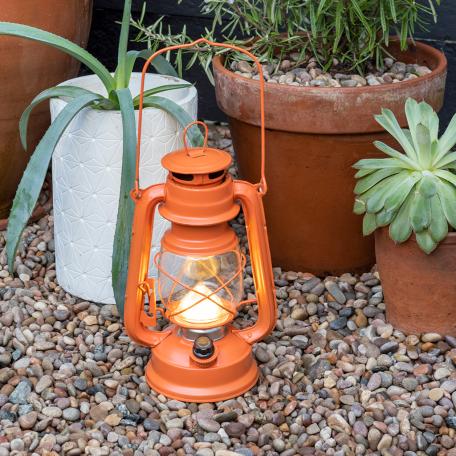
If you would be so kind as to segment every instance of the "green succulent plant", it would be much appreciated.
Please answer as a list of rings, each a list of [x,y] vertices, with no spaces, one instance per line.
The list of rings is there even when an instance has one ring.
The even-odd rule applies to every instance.
[[[114,74],[110,73],[104,65],[84,49],[64,38],[30,26],[14,23],[0,22],[0,35],[8,35],[22,38],[45,44],[65,52],[87,66],[102,82],[108,95],[107,97],[82,88],[62,85],[44,90],[34,98],[21,117],[19,126],[20,136],[23,147],[27,150],[27,128],[31,112],[40,103],[55,97],[64,97],[70,101],[57,117],[46,132],[33,153],[17,190],[9,218],[6,240],[6,249],[9,267],[12,272],[17,248],[23,232],[36,204],[44,181],[54,149],[65,130],[76,115],[85,108],[121,111],[123,127],[123,156],[118,214],[113,249],[112,269],[114,293],[117,305],[122,316],[127,275],[127,271],[134,205],[128,194],[134,185],[136,134],[135,112],[139,104],[139,96],[133,97],[128,87],[135,63],[138,59],[147,60],[154,51],[148,50],[139,51],[133,50],[128,51],[128,45],[132,0],[125,0],[120,35],[118,54],[118,64]],[[153,88],[144,92],[144,108],[150,107],[164,110],[174,117],[182,126],[188,125],[193,119],[184,109],[170,99],[160,96],[162,92],[184,88],[191,84],[170,84]],[[156,71],[162,74],[177,76],[176,71],[163,56],[159,56],[152,63]],[[189,132],[189,138],[192,145],[201,145],[204,139],[198,128],[192,128]]]
[[[456,229],[456,152],[450,151],[456,143],[456,114],[452,119],[444,134],[439,139],[439,118],[430,105],[424,102],[419,103],[410,98],[406,101],[405,107],[408,129],[402,129],[391,110],[385,109],[375,119],[397,142],[402,147],[402,153],[378,140],[373,144],[389,158],[359,160],[354,166],[358,171],[355,176],[358,180],[355,189],[356,198],[353,211],[358,214],[364,214],[363,223],[363,233],[368,236],[378,228],[389,225],[389,236],[397,243],[405,242],[414,232],[419,246],[426,254],[430,254],[447,235],[450,227]]]

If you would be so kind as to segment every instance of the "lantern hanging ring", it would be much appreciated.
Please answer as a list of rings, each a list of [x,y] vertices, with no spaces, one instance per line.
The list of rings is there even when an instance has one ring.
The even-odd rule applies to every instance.
[[[136,150],[135,187],[131,195],[136,199],[141,198],[142,193],[139,184],[139,170],[143,113],[144,103],[144,95],[145,79],[147,71],[152,61],[159,55],[178,49],[186,49],[199,46],[201,44],[205,44],[211,47],[216,47],[228,49],[242,53],[249,57],[255,64],[259,75],[260,95],[260,118],[261,152],[261,175],[260,182],[256,184],[257,190],[260,195],[265,195],[267,191],[267,184],[265,174],[265,112],[264,99],[265,85],[262,66],[257,58],[250,52],[238,46],[222,43],[213,42],[204,38],[200,38],[192,42],[184,44],[171,46],[166,47],[155,52],[146,62],[143,68],[141,80],[138,119],[138,136]],[[186,146],[186,133],[190,127],[196,124],[205,124],[198,121],[188,125],[184,131],[184,142]],[[207,147],[207,126],[205,126],[206,130],[205,141],[205,145],[203,148]]]
[[[184,128],[183,133],[183,137],[184,147],[188,156],[195,157],[204,155],[208,145],[208,126],[204,122],[196,120],[192,122]],[[204,127],[205,133],[203,145],[203,149],[197,148],[198,149],[188,147],[187,138],[187,134],[189,129],[195,125],[200,125]]]

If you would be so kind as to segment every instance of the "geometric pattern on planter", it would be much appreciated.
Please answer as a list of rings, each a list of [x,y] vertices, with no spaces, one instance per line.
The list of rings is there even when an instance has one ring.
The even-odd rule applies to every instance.
[[[122,125],[120,112],[102,111],[86,108],[73,119],[56,147],[52,162],[54,213],[54,227],[57,280],[66,291],[81,298],[101,303],[114,303],[111,276],[111,263],[121,177],[122,155]],[[165,180],[166,172],[161,166],[161,158],[170,151],[183,147],[182,128],[172,116],[158,109],[148,108],[144,110],[140,171],[140,183],[142,188]],[[157,212],[155,216],[151,259],[158,252],[161,238],[170,225]],[[196,95],[179,104],[196,120],[197,101]],[[53,120],[65,105],[65,101],[55,98],[51,103],[51,115]],[[157,275],[151,264],[150,275]]]

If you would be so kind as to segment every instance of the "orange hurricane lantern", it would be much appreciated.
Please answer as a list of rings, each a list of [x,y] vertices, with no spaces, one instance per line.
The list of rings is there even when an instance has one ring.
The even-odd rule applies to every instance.
[[[259,372],[252,354],[252,344],[271,332],[277,319],[272,270],[262,198],[266,191],[264,172],[265,144],[264,109],[264,80],[260,77],[262,179],[260,183],[255,185],[244,181],[233,180],[227,172],[232,160],[227,152],[207,147],[207,126],[201,122],[193,122],[184,131],[184,149],[170,153],[162,159],[162,165],[169,171],[166,183],[152,186],[146,189],[139,189],[139,161],[144,85],[144,77],[151,61],[159,54],[179,48],[192,47],[201,44],[235,49],[246,54],[255,61],[261,77],[262,67],[254,56],[240,48],[200,39],[192,43],[165,48],[156,52],[146,63],[143,70],[139,116],[136,173],[136,185],[132,193],[135,207],[125,304],[125,325],[130,338],[140,344],[151,348],[151,357],[146,369],[146,379],[153,389],[170,397],[191,402],[204,402],[217,401],[240,395],[256,383]],[[242,277],[245,259],[240,250],[238,238],[228,222],[238,215],[241,206],[244,212],[259,315],[254,325],[243,329],[237,329],[231,324],[240,306],[248,301],[241,301],[243,293]],[[148,275],[154,212],[156,208],[164,218],[171,222],[171,227],[163,236],[160,251],[154,260],[158,270],[158,283]],[[186,140],[187,129],[195,123],[205,126],[205,141],[202,147],[188,147]],[[161,331],[155,330],[157,313],[161,313],[171,324]],[[156,307],[155,289],[160,295],[162,307]],[[149,298],[149,309],[145,311],[145,296]]]

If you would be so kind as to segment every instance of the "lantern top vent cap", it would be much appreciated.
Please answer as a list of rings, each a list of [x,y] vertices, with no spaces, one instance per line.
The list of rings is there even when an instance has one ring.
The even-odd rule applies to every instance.
[[[163,167],[172,173],[202,175],[213,173],[228,169],[232,162],[230,154],[222,150],[208,147],[208,127],[204,122],[196,121],[189,124],[183,131],[184,148],[170,153],[164,156],[161,161]],[[193,125],[202,125],[205,130],[204,143],[202,147],[188,147],[187,140],[187,132]]]
[[[194,174],[198,175],[214,173],[215,172],[228,169],[232,162],[230,154],[222,150],[211,148],[187,148],[172,152],[163,157],[161,161],[163,167],[172,173],[187,174]]]

